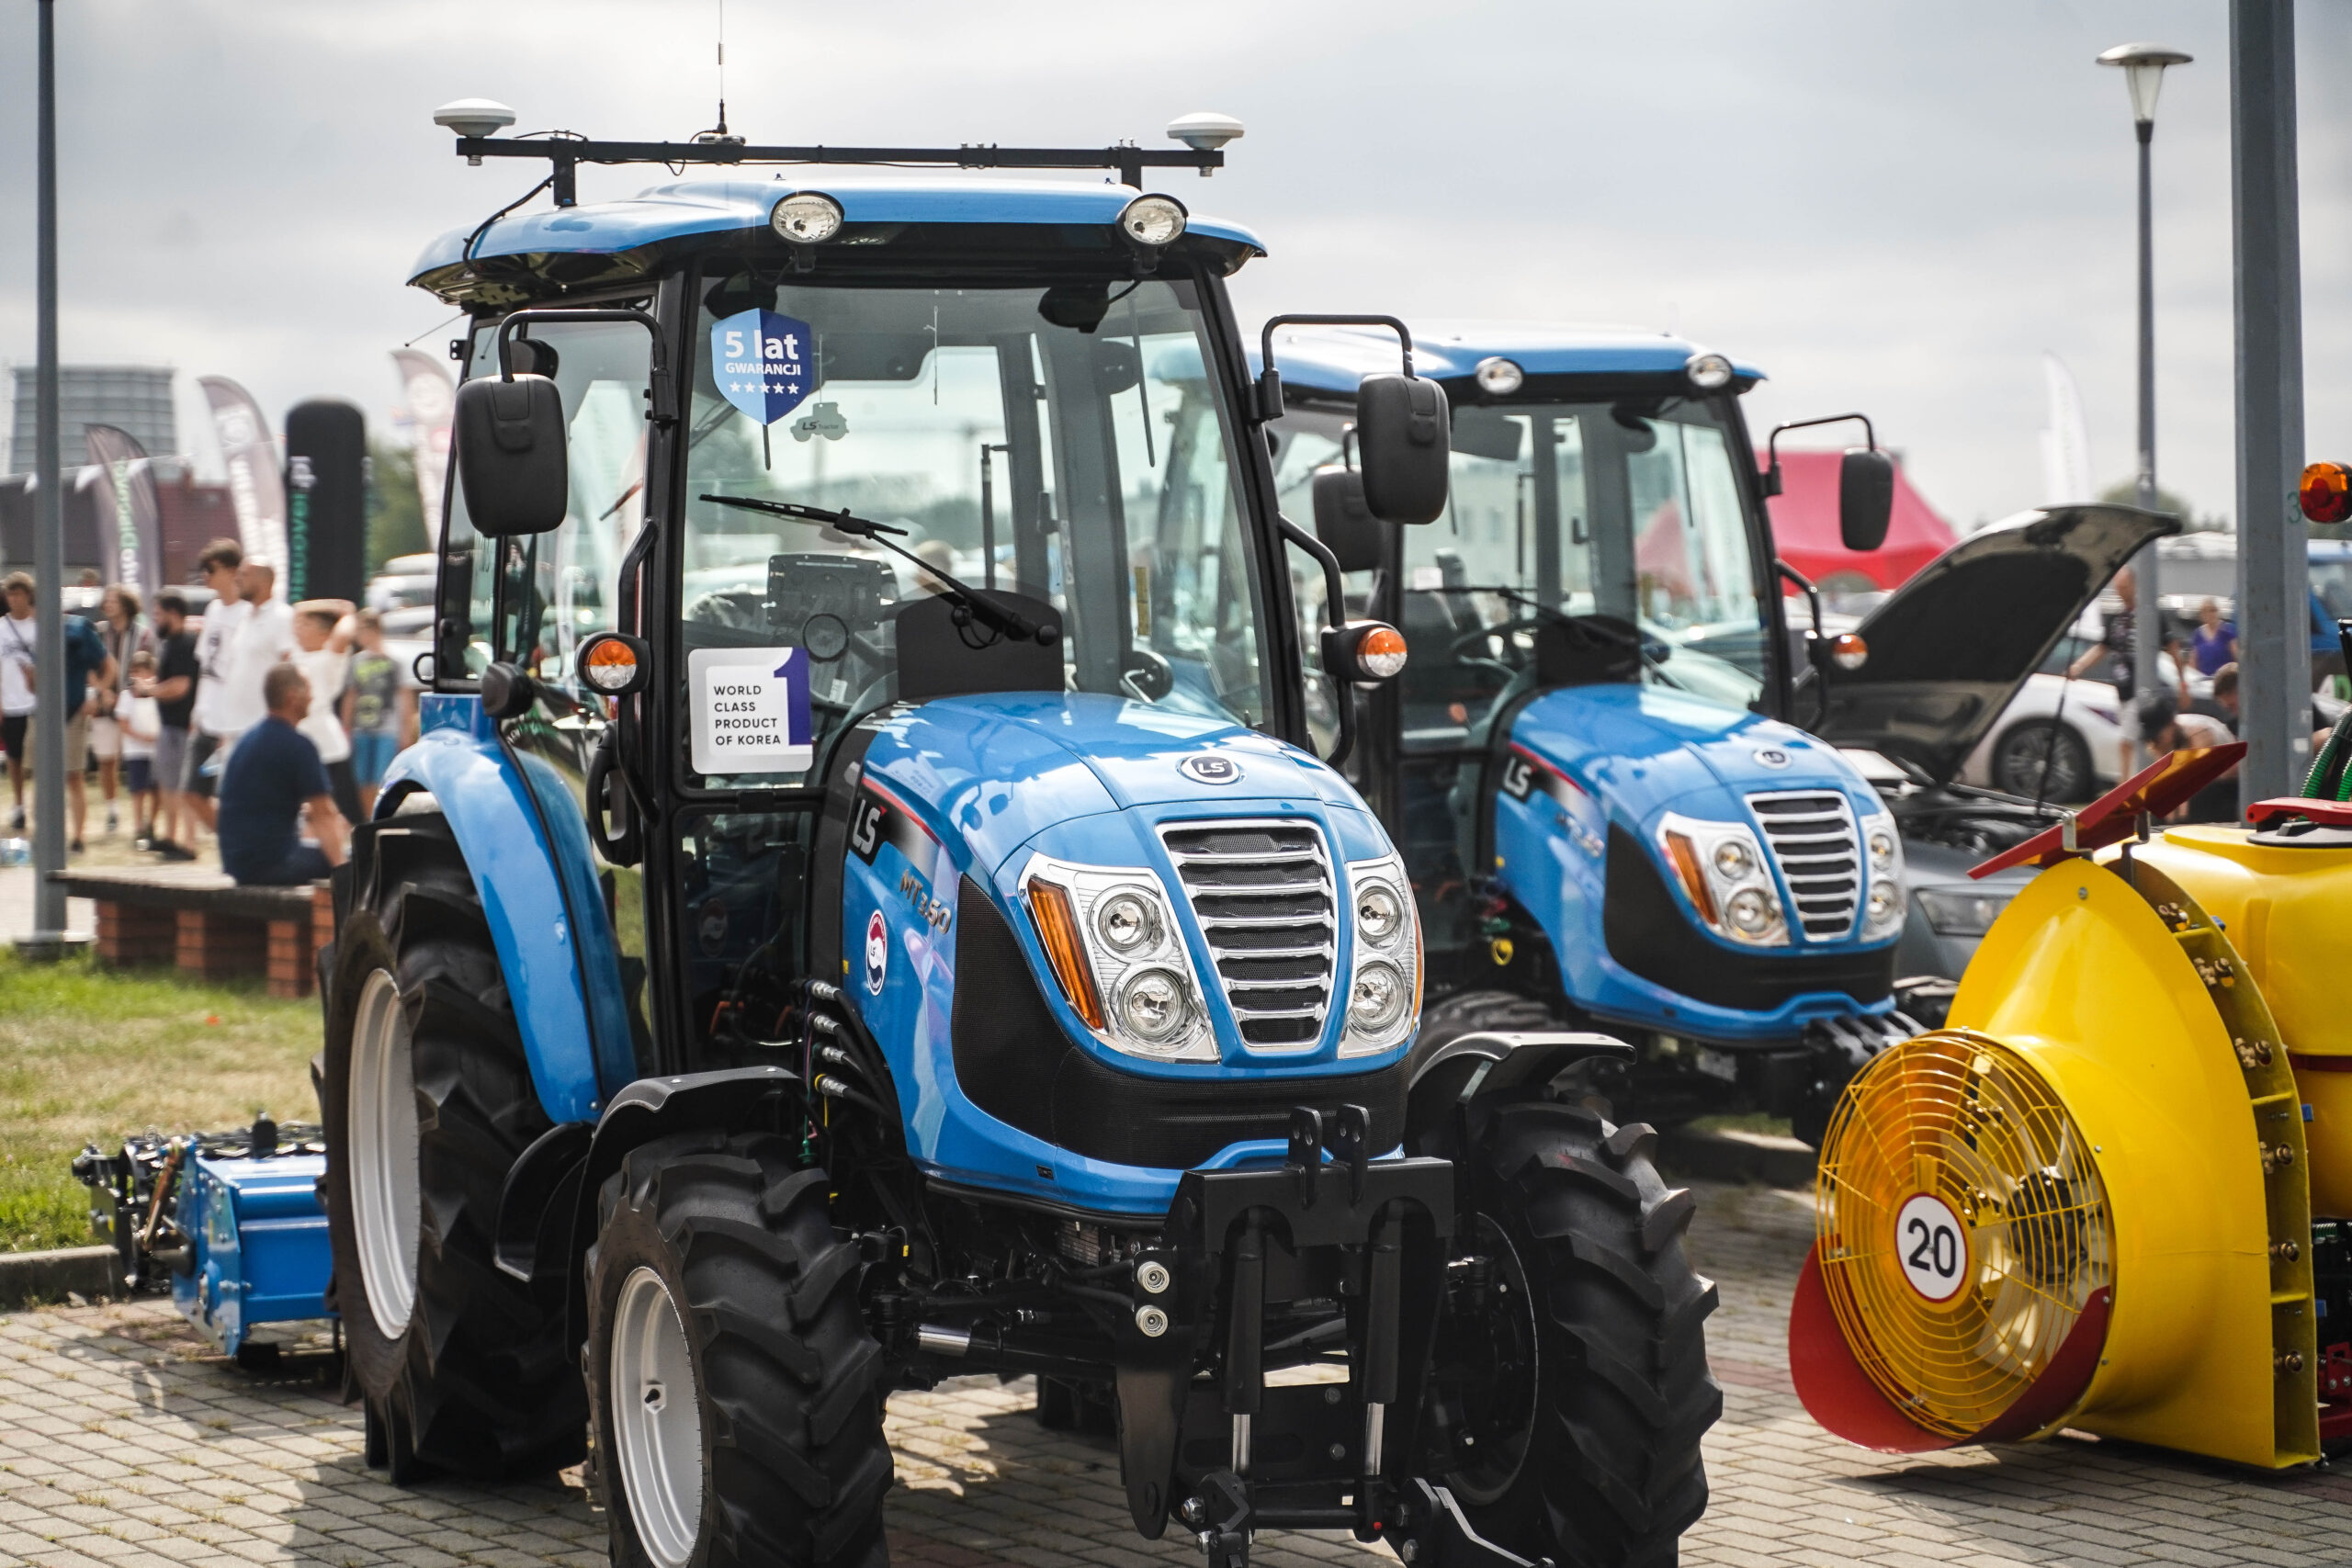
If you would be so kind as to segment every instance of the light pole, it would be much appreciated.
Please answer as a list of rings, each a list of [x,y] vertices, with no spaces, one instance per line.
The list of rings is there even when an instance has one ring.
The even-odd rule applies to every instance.
[[[2137,505],[2149,511],[2156,508],[2154,353],[2151,175],[2151,151],[2155,110],[2165,69],[2192,61],[2188,53],[2143,41],[2118,46],[2098,55],[2097,63],[2123,69],[2129,89],[2138,144],[2138,441]],[[2157,658],[2162,647],[2163,626],[2156,546],[2153,542],[2142,550],[2134,570],[2136,592],[2133,661],[2135,700],[2157,690]]]
[[[58,361],[54,0],[38,0],[37,139],[36,600],[38,623],[35,653],[39,699],[35,720],[35,930],[27,950],[37,954],[61,952],[65,942],[66,897],[51,877],[65,867],[66,842],[64,643],[62,596],[63,560]]]

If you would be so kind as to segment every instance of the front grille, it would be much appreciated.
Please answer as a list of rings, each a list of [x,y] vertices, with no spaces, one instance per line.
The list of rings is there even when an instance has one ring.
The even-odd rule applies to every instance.
[[[1792,923],[1810,941],[1839,941],[1851,933],[1860,898],[1862,864],[1856,824],[1849,804],[1842,795],[1824,792],[1794,792],[1749,795],[1747,801],[1763,828],[1767,847],[1781,874],[1793,904]]]
[[[1296,818],[1182,824],[1163,827],[1160,833],[1206,941],[1244,1044],[1262,1048],[1310,1048],[1319,1037],[1330,1000],[1336,961],[1337,908],[1333,871],[1318,829]]]

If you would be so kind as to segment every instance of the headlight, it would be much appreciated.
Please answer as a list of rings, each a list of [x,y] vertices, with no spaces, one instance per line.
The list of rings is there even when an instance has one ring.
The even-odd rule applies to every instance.
[[[1103,942],[1114,953],[1128,953],[1157,940],[1160,932],[1160,921],[1151,896],[1136,890],[1118,889],[1102,897],[1094,910],[1094,928]]]
[[[1702,923],[1715,932],[1746,946],[1787,945],[1791,939],[1778,891],[1754,833],[1743,824],[1695,819],[1669,814],[1662,820],[1658,838],[1666,858]]]
[[[1019,878],[1031,917],[1057,983],[1081,1021],[1100,1042],[1122,1052],[1165,1060],[1216,1060],[1217,1050],[1166,890],[1154,872],[1145,868],[1094,867],[1062,862],[1035,855]]]
[[[1733,365],[1724,355],[1713,353],[1699,353],[1686,361],[1685,374],[1693,386],[1702,390],[1719,389],[1732,381],[1735,372]]]
[[[1183,233],[1188,220],[1184,206],[1169,196],[1152,194],[1136,197],[1122,209],[1117,221],[1122,233],[1136,243],[1153,248],[1168,245]]]
[[[1385,962],[1374,961],[1357,967],[1349,1004],[1349,1021],[1352,1028],[1368,1034],[1385,1033],[1402,1015],[1409,1001],[1407,985],[1400,972]]]
[[[1188,986],[1181,976],[1163,968],[1148,968],[1131,975],[1119,987],[1118,1020],[1137,1038],[1156,1045],[1177,1035],[1188,1022]]]
[[[1903,876],[1905,865],[1900,836],[1893,818],[1883,812],[1860,818],[1860,826],[1867,861],[1868,879],[1860,922],[1860,939],[1867,941],[1880,940],[1901,931],[1906,912]]]
[[[2014,892],[2005,889],[1999,890],[1966,888],[1920,888],[1914,894],[1932,930],[1941,936],[1983,937],[2010,901]]]
[[[830,240],[839,231],[844,218],[841,208],[832,198],[815,193],[799,193],[785,197],[772,208],[771,225],[780,237],[793,243],[814,244]]]
[[[1478,361],[1474,373],[1476,383],[1483,391],[1495,396],[1508,396],[1518,391],[1524,383],[1524,372],[1519,365],[1507,358],[1497,356]]]
[[[1346,866],[1353,919],[1353,967],[1347,992],[1345,1028],[1338,1052],[1343,1057],[1368,1055],[1394,1048],[1410,1036],[1418,1021],[1422,956],[1417,913],[1405,867],[1393,854],[1376,861],[1351,863]]]

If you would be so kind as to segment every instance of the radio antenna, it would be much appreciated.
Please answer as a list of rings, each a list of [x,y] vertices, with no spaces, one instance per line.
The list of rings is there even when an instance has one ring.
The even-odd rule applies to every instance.
[[[725,0],[718,0],[718,38],[717,41],[718,106],[717,132],[723,139],[727,134],[725,95]]]

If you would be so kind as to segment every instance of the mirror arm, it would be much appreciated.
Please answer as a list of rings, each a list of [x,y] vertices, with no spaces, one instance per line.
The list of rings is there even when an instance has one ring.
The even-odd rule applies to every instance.
[[[674,423],[678,416],[675,384],[669,367],[665,338],[658,321],[647,312],[634,309],[526,310],[512,312],[500,323],[496,344],[501,379],[513,380],[512,341],[518,329],[539,323],[573,322],[634,322],[646,328],[652,341],[649,365],[650,418],[661,424]]]
[[[1768,437],[1768,468],[1762,479],[1763,492],[1768,498],[1782,494],[1782,471],[1777,454],[1777,442],[1780,435],[1789,431],[1858,420],[1864,425],[1867,448],[1874,452],[1879,450],[1875,442],[1874,428],[1867,415],[1858,412],[1783,423],[1775,426]]]
[[[1276,523],[1283,538],[1312,555],[1322,565],[1327,592],[1325,621],[1327,629],[1337,630],[1345,621],[1344,576],[1335,553],[1311,532],[1302,529],[1286,517],[1277,513]],[[1338,707],[1339,731],[1331,753],[1323,760],[1336,770],[1352,752],[1356,736],[1354,682],[1339,671],[1324,671],[1332,682]]]
[[[1778,576],[1799,588],[1807,597],[1810,607],[1811,626],[1806,637],[1807,661],[1816,676],[1816,725],[1826,721],[1828,713],[1829,645],[1823,627],[1821,597],[1818,588],[1810,579],[1785,561],[1775,558],[1773,566]]]
[[[1293,313],[1270,317],[1261,329],[1261,370],[1256,383],[1252,412],[1257,423],[1265,423],[1280,418],[1285,411],[1281,378],[1274,364],[1273,335],[1277,327],[1287,324],[1380,326],[1394,331],[1401,342],[1403,375],[1414,379],[1413,348],[1408,328],[1394,316],[1316,313]]]

